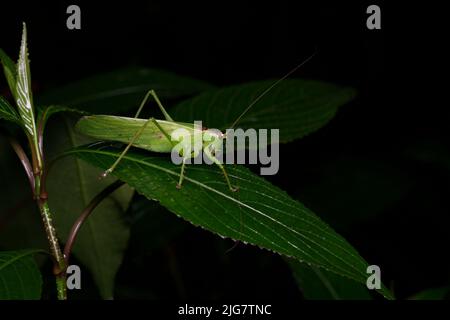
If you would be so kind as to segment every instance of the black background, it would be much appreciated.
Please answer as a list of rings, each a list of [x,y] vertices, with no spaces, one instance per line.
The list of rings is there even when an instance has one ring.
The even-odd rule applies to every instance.
[[[450,157],[448,141],[448,102],[442,98],[446,92],[447,77],[440,59],[445,56],[442,47],[446,40],[440,6],[429,4],[420,6],[409,3],[313,1],[239,2],[221,1],[199,2],[149,1],[112,3],[108,2],[76,1],[82,11],[82,30],[66,29],[66,7],[73,2],[41,3],[36,1],[2,7],[0,15],[0,45],[10,56],[16,56],[19,46],[22,21],[27,21],[31,64],[35,94],[90,75],[128,65],[138,65],[161,68],[207,81],[217,85],[225,85],[260,79],[281,77],[317,49],[317,56],[294,75],[357,87],[358,98],[342,108],[330,124],[305,139],[282,147],[280,173],[270,180],[307,205],[348,239],[368,261],[381,266],[385,283],[392,285],[396,294],[403,298],[427,288],[448,285],[450,265],[447,261],[449,237],[449,179]],[[204,231],[192,227],[166,248],[142,259],[141,263],[125,262],[118,276],[118,288],[133,288],[117,292],[118,297],[150,297],[149,290],[164,298],[182,297],[195,298],[300,298],[289,271],[281,259],[251,247],[239,245],[229,253],[224,253],[233,243],[223,241]],[[366,9],[369,4],[378,4],[382,11],[382,30],[366,29]],[[180,267],[183,290],[168,270],[173,252]],[[393,196],[374,215],[366,218],[364,214],[386,200],[386,192]],[[350,224],[347,212],[361,209],[360,217]],[[385,176],[383,183],[375,181],[379,171]],[[6,84],[2,79],[0,92],[7,94]],[[364,183],[362,196],[358,191],[357,183]],[[97,295],[88,283],[89,297]]]

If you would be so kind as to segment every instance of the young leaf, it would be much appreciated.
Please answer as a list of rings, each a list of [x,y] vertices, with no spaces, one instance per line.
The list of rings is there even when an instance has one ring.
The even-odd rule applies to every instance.
[[[272,129],[280,129],[280,142],[287,142],[300,138],[326,125],[335,115],[337,108],[350,101],[355,96],[355,91],[351,88],[338,86],[323,82],[298,79],[289,79],[281,83],[270,91],[247,112],[237,124],[237,128]],[[203,125],[209,128],[225,129],[230,127],[241,114],[262,92],[275,81],[267,80],[237,85],[206,92],[178,104],[170,113],[176,121],[192,122],[198,120],[203,120]]]
[[[232,167],[228,166],[228,172],[233,183],[239,186],[239,192],[231,193],[228,189],[221,172],[217,167],[194,165],[188,166],[184,185],[180,190],[175,187],[179,178],[180,168],[163,156],[150,156],[146,153],[128,152],[113,174],[150,199],[158,200],[166,208],[195,225],[200,226],[224,237],[228,237],[250,243],[325,269],[365,284],[367,276],[366,269],[368,264],[349,243],[300,203],[292,199],[283,191],[241,166]],[[117,150],[112,151],[97,144],[89,147],[80,147],[68,152],[104,170],[110,167],[118,156]],[[380,292],[387,297],[392,297],[385,287]]]
[[[175,98],[193,94],[214,88],[213,86],[202,81],[182,76],[176,75],[166,71],[157,70],[138,67],[130,67],[132,68],[121,69],[87,78],[53,90],[39,97],[37,102],[41,105],[59,104],[68,106],[95,113],[109,114],[113,113],[115,114],[126,111],[132,108],[136,108],[142,100],[146,92],[151,89],[155,90],[161,99]]]
[[[8,55],[0,48],[0,60],[3,66],[4,73],[11,92],[14,97],[16,96],[16,67],[14,63]]]
[[[17,89],[16,101],[19,113],[24,127],[27,134],[35,143],[37,146],[37,139],[35,121],[33,106],[31,86],[31,79],[28,56],[27,41],[27,35],[26,26],[24,22],[19,59],[17,66],[17,72],[16,91]]]
[[[130,202],[133,192],[128,186],[123,186],[103,201],[94,211],[81,228],[73,249],[73,254],[91,273],[102,297],[108,299],[113,297],[115,275],[122,261],[129,237],[129,227],[124,218],[124,214]],[[47,179],[47,186],[49,197],[49,204],[54,216],[54,221],[61,239],[65,242],[72,226],[83,210],[93,198],[107,186],[113,182],[114,178],[99,179],[102,171],[86,164],[76,158],[63,158],[54,163]],[[49,122],[47,129],[46,153],[50,159],[73,146],[85,143],[90,140],[73,132],[74,121],[67,115],[59,115],[57,121]]]
[[[34,260],[33,255],[41,250],[22,250],[20,251],[6,251],[0,252],[0,300],[33,300],[41,298],[41,293],[42,281],[41,274]]]
[[[19,115],[16,111],[4,98],[0,96],[0,119],[3,119],[17,124],[22,127],[22,122]]]

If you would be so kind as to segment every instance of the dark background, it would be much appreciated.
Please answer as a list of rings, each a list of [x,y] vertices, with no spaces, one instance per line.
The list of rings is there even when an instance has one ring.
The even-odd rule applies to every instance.
[[[0,14],[0,43],[5,52],[15,57],[19,46],[22,20],[27,22],[35,94],[90,75],[130,65],[156,67],[221,85],[282,76],[317,49],[317,56],[293,75],[357,87],[358,97],[339,111],[336,117],[324,128],[302,140],[281,147],[281,172],[270,180],[303,202],[348,239],[370,263],[381,265],[384,282],[393,288],[398,297],[404,298],[423,289],[448,285],[450,265],[447,260],[449,237],[449,192],[450,154],[448,140],[448,102],[439,98],[445,94],[444,83],[435,74],[446,75],[439,59],[445,56],[441,48],[446,40],[438,15],[443,9],[435,5],[414,6],[408,2],[395,5],[377,1],[373,2],[301,1],[294,2],[278,1],[269,3],[214,1],[208,3],[163,1],[128,1],[119,3],[84,1],[41,4],[36,1],[3,7]],[[290,299],[301,298],[288,268],[281,258],[242,244],[227,252],[233,243],[187,225],[185,230],[162,248],[148,253],[137,250],[140,241],[132,242],[118,277],[116,297],[163,298],[270,298]],[[365,27],[368,4],[379,4],[382,11],[382,30],[369,30]],[[66,7],[74,3],[81,6],[82,30],[66,29]],[[89,296],[97,296],[93,285],[88,281]],[[3,79],[0,85],[2,95],[8,91]]]

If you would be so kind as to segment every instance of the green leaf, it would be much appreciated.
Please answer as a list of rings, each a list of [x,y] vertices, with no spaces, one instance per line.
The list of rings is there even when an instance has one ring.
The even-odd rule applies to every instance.
[[[333,117],[340,106],[350,101],[355,96],[355,91],[351,88],[338,86],[324,82],[296,79],[290,79],[281,83],[270,91],[255,104],[241,119],[237,125],[238,128],[271,129],[280,129],[280,142],[287,142],[300,138],[326,125]],[[204,127],[222,129],[229,128],[248,106],[267,88],[274,82],[267,80],[242,84],[203,93],[191,99],[181,102],[170,112],[176,121],[192,122],[196,120],[202,120]]]
[[[22,127],[22,122],[19,115],[16,111],[4,98],[0,96],[0,119],[3,119],[17,124]]]
[[[41,298],[41,294],[42,280],[40,272],[33,258],[33,254],[42,251],[38,250],[22,250],[20,251],[6,251],[0,252],[0,300],[35,300]]]
[[[122,69],[111,72],[90,77],[79,81],[53,90],[38,98],[38,104],[43,105],[60,104],[80,109],[94,113],[113,114],[126,111],[132,108],[137,108],[148,90],[154,89],[162,100],[169,98],[174,98],[191,95],[214,87],[202,81],[186,77],[173,74],[165,71],[135,67],[130,68]]]
[[[370,300],[371,296],[367,288],[362,284],[352,280],[313,266],[309,266],[292,259],[287,260],[287,261],[293,272],[294,277],[304,297],[309,300]]]
[[[42,131],[44,131],[46,123],[50,117],[58,113],[68,112],[75,113],[82,115],[88,114],[86,112],[79,110],[62,106],[57,105],[53,105],[43,108],[38,108],[38,122],[41,127],[42,125]]]
[[[27,35],[26,26],[24,22],[23,27],[23,31],[19,59],[17,66],[17,74],[16,89],[17,93],[16,97],[16,101],[19,113],[22,120],[22,123],[28,136],[32,137],[36,141],[36,132],[31,86],[31,79],[28,56],[27,41]]]
[[[439,288],[435,288],[427,289],[416,294],[409,298],[409,300],[442,300],[450,298],[450,288],[448,287],[443,287]]]
[[[108,299],[113,297],[115,275],[122,261],[129,237],[129,226],[124,219],[124,214],[130,202],[133,192],[128,186],[123,186],[102,202],[93,212],[82,227],[74,246],[73,253],[90,271],[103,298]],[[63,158],[54,163],[48,177],[48,183],[49,204],[54,216],[54,220],[60,237],[65,242],[73,224],[83,210],[93,198],[107,186],[116,179],[112,177],[100,180],[99,178],[102,171],[92,167],[75,158]],[[89,140],[76,134],[73,130],[74,120],[65,115],[59,115],[57,121],[49,122],[47,130],[47,153],[51,159],[65,150],[81,143],[85,143]]]
[[[0,50],[0,60],[3,66],[4,73],[11,92],[14,97],[16,96],[16,67],[14,63],[10,57],[1,49]]]
[[[166,156],[154,156],[147,153],[128,152],[113,174],[150,199],[158,200],[166,208],[195,225],[200,226],[217,234],[250,243],[328,270],[365,284],[367,276],[366,269],[368,264],[351,245],[303,205],[291,198],[283,191],[241,166],[227,167],[232,183],[238,185],[239,191],[235,193],[230,192],[220,170],[214,166],[201,165],[188,165],[185,181],[180,191],[175,187],[179,177],[180,168],[172,163]],[[102,169],[108,169],[118,156],[118,152],[107,149],[103,146],[97,144],[89,147],[80,147],[68,152]],[[384,287],[381,291],[387,298],[392,296]]]

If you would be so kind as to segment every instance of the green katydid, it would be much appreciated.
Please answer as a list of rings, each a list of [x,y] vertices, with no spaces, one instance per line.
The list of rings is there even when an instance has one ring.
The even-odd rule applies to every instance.
[[[181,128],[188,131],[192,138],[202,142],[202,148],[205,155],[209,160],[220,168],[224,176],[229,189],[234,192],[239,188],[233,187],[224,165],[215,157],[215,152],[226,138],[226,134],[219,132],[216,133],[199,128],[195,124],[189,123],[177,122],[172,119],[163,106],[154,90],[149,90],[145,96],[134,118],[105,115],[95,115],[82,117],[77,124],[77,128],[81,133],[94,138],[120,142],[128,144],[111,167],[104,172],[103,176],[110,174],[117,166],[129,150],[131,146],[150,151],[164,153],[171,153],[176,143],[172,140],[171,136],[174,131]],[[316,54],[314,53],[284,76],[263,91],[240,115],[233,123],[232,128],[236,125],[245,114],[265,95],[278,84],[289,76],[311,59]],[[166,119],[164,120],[158,120],[153,117],[146,119],[142,119],[138,118],[145,104],[151,95]],[[181,188],[185,173],[185,164],[187,159],[196,157],[198,154],[195,150],[186,154],[180,154],[183,158],[181,165],[181,170],[177,188]],[[205,133],[210,135],[206,140],[204,137]]]
[[[188,131],[195,140],[196,136],[202,142],[204,129],[200,128],[196,128],[194,124],[188,123],[177,122],[173,120],[164,108],[154,90],[148,91],[137,112],[134,118],[104,115],[85,116],[80,119],[77,124],[77,129],[82,133],[98,139],[116,141],[128,144],[112,166],[104,172],[104,176],[112,172],[117,166],[128,151],[131,146],[150,151],[164,153],[170,153],[175,146],[175,142],[172,140],[171,136],[174,131],[181,128]],[[213,144],[225,137],[219,133],[216,137],[211,137],[210,141],[204,143],[202,147],[207,157],[213,162],[218,165],[224,174],[228,187],[234,192],[236,189],[231,186],[230,180],[224,166],[214,156]],[[145,104],[150,96],[153,97],[164,116],[166,120],[157,120],[152,117],[148,119],[142,119],[138,118]],[[183,156],[180,177],[177,186],[179,189],[182,184],[184,176],[185,163],[187,159],[197,156],[197,153],[193,152]]]

